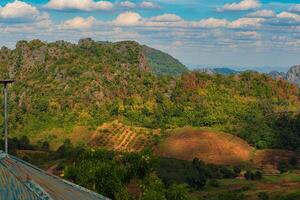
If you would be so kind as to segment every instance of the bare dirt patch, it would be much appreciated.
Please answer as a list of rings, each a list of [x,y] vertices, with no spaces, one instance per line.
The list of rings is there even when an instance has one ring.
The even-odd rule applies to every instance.
[[[250,160],[253,148],[249,145],[243,140],[233,135],[219,132],[214,132],[201,130],[197,130],[185,128],[172,133],[158,147],[155,151],[158,155],[165,157],[171,157],[184,160],[191,160],[196,157],[202,160],[207,163],[220,164],[232,164],[239,163]]]

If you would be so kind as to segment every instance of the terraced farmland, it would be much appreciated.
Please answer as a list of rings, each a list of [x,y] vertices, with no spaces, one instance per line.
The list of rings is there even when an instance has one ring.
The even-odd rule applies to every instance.
[[[158,134],[158,131],[153,131],[149,129],[143,128],[134,127],[130,127],[116,121],[111,123],[107,123],[98,128],[91,136],[89,144],[93,147],[98,148],[102,148],[119,151],[126,151],[130,152],[143,150],[144,148],[153,144],[153,135]]]

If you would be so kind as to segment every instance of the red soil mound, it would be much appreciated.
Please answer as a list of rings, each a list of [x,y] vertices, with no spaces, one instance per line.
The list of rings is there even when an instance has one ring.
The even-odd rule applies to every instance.
[[[222,164],[232,164],[239,163],[250,160],[251,155],[254,149],[250,146],[243,140],[235,136],[229,134],[189,129],[183,129],[171,134],[166,140],[161,143],[155,151],[159,155],[165,157],[171,157],[184,160],[191,160],[196,157],[202,160],[207,163]]]

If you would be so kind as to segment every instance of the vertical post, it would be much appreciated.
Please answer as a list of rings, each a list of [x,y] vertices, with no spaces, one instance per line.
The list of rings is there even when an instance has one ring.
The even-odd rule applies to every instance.
[[[4,124],[5,140],[5,153],[8,154],[8,117],[7,108],[8,110],[7,101],[7,84],[5,81],[4,86]]]
[[[3,94],[4,92],[4,132],[5,148],[5,153],[8,154],[8,84],[12,83],[15,81],[11,79],[6,79],[8,80],[0,80],[0,83],[2,83],[4,87]]]

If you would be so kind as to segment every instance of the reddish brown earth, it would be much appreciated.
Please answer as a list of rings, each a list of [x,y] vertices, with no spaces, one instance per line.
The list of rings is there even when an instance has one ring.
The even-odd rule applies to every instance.
[[[232,164],[239,163],[250,160],[253,148],[249,145],[243,140],[235,136],[228,134],[219,132],[219,133],[214,132],[197,130],[191,129],[183,129],[173,133],[162,143],[158,147],[155,151],[159,156],[168,157],[173,157],[178,159],[187,160],[191,160],[197,157],[207,163],[222,164]]]
[[[197,157],[207,163],[220,164],[238,164],[244,162],[251,162],[256,167],[265,169],[268,172],[273,173],[277,173],[277,167],[280,161],[288,162],[294,156],[294,152],[283,150],[256,150],[245,141],[233,135],[221,132],[217,132],[188,128],[183,128],[172,132],[164,141],[155,148],[155,153],[160,156],[169,157],[185,160],[191,160]]]

